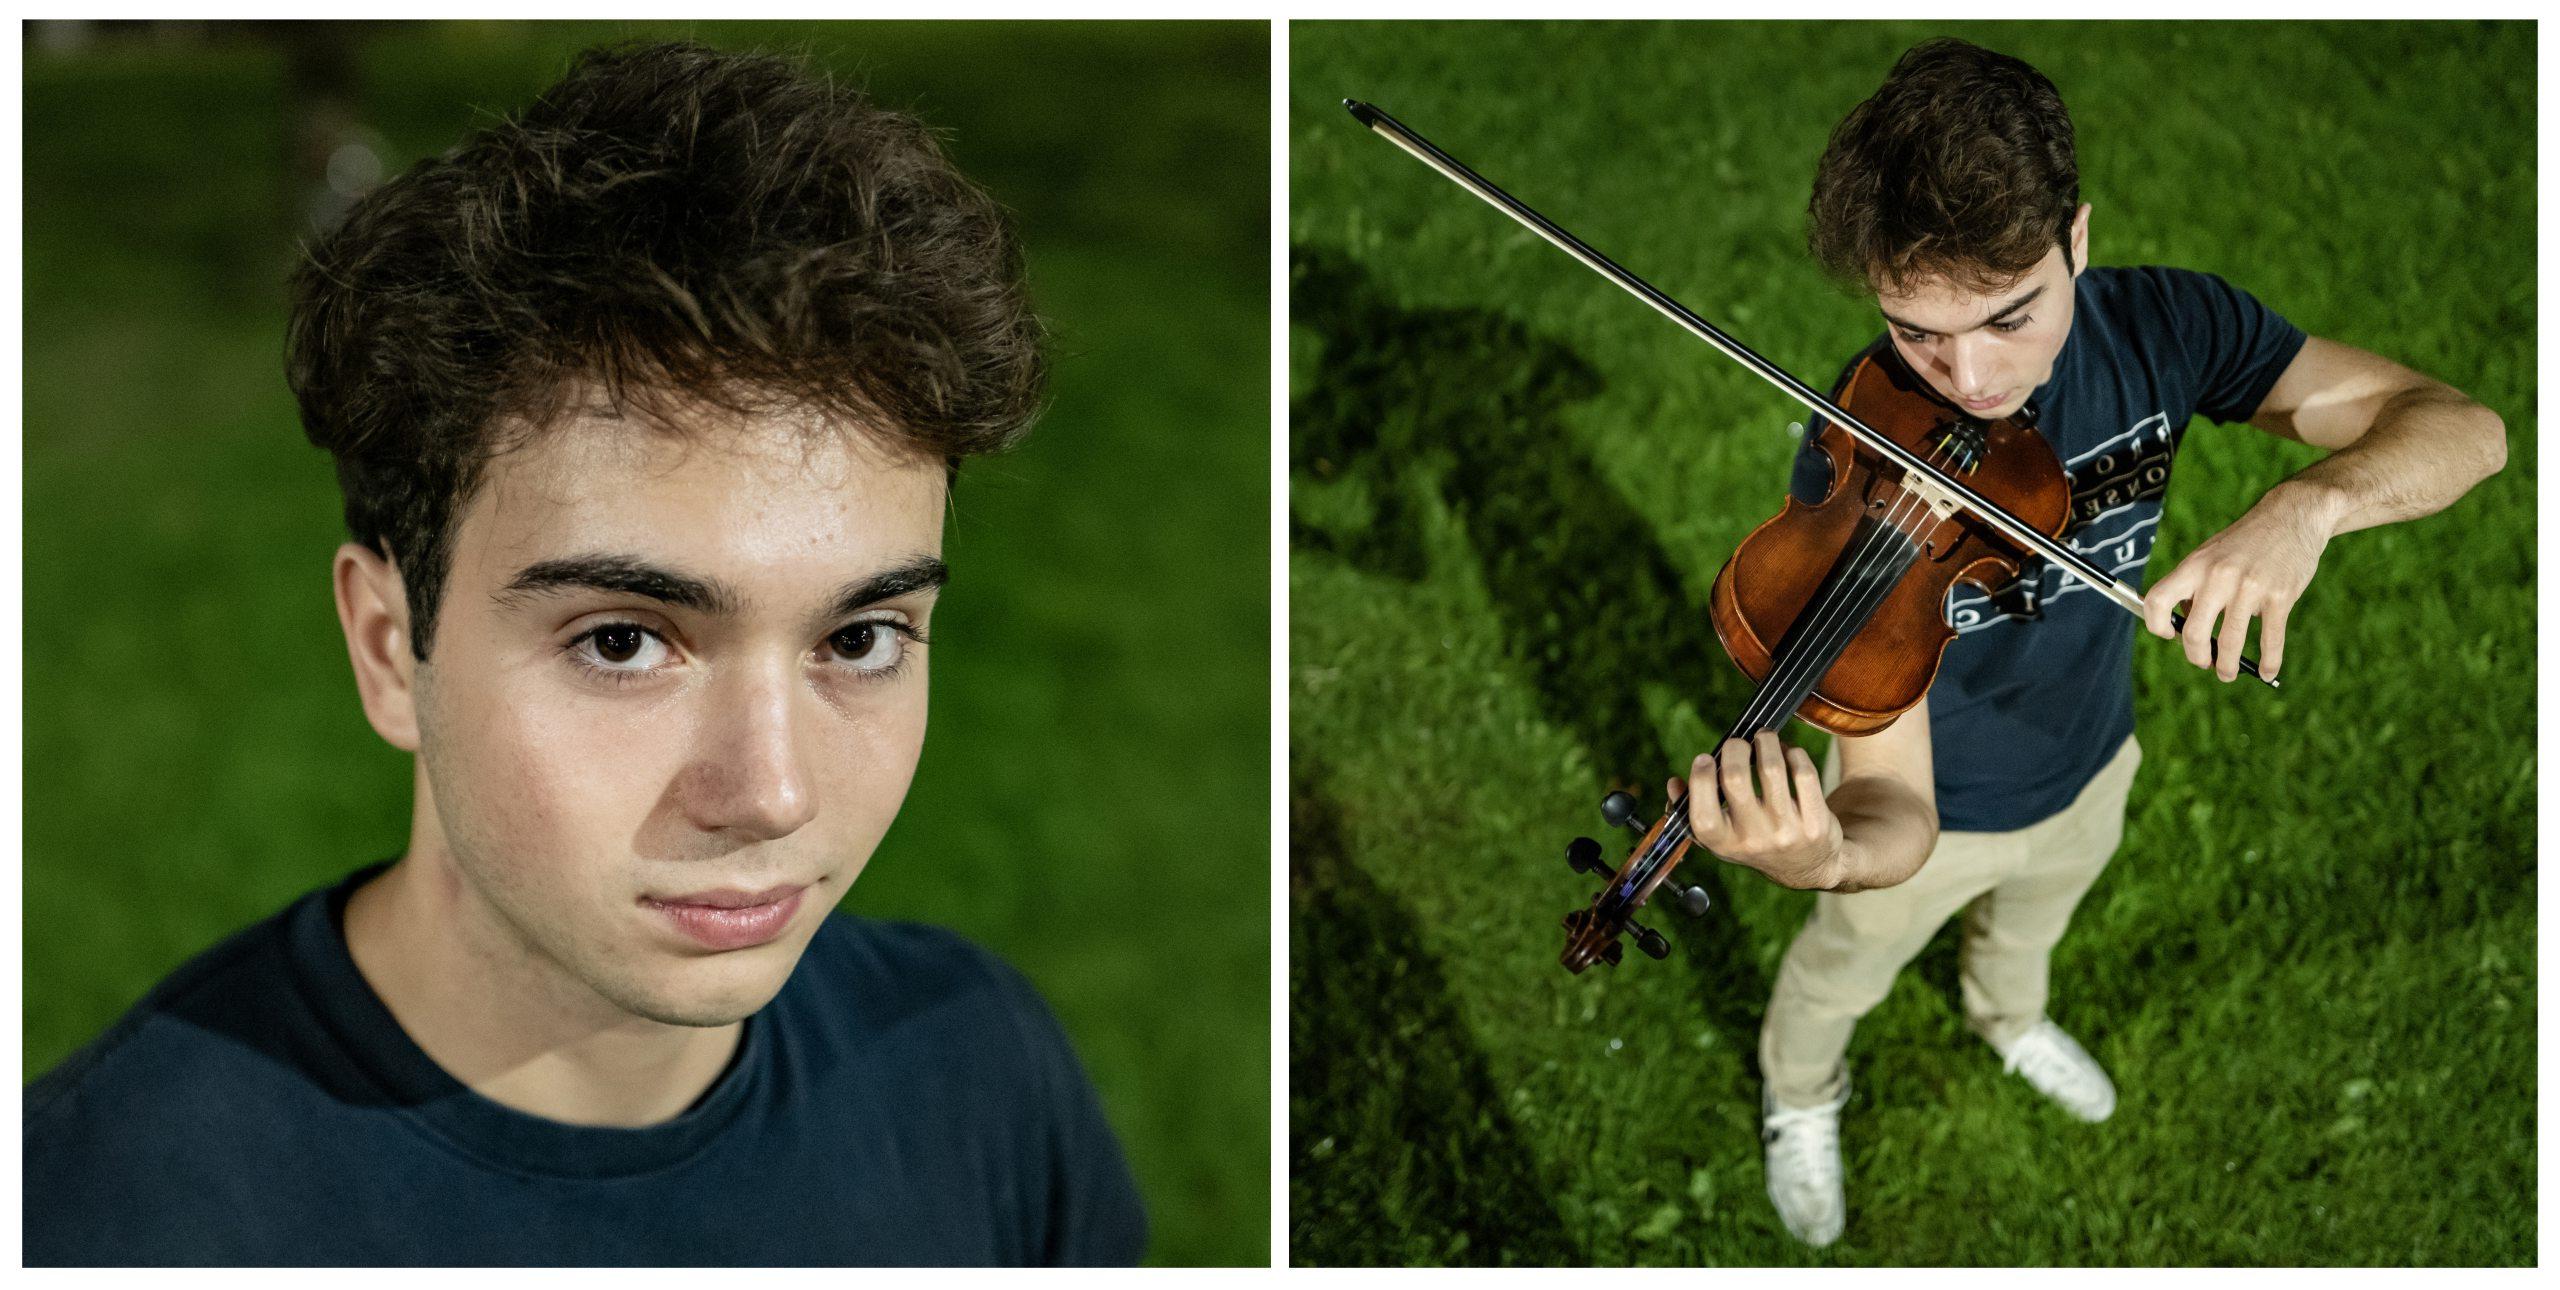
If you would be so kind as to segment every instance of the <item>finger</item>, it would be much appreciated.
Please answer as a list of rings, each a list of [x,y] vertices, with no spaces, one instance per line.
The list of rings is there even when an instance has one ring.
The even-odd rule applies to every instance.
[[[1766,845],[1782,848],[1793,847],[1800,842],[1800,810],[1795,801],[1786,767],[1786,745],[1776,733],[1764,731],[1754,738],[1754,750],[1759,772],[1765,825],[1762,839]]]
[[[1786,767],[1786,747],[1776,732],[1762,732],[1753,740],[1759,771],[1763,803],[1774,819],[1794,819],[1797,813]]]
[[[2178,604],[2187,598],[2189,585],[2193,580],[2183,562],[2171,573],[2148,589],[2143,598],[2143,615],[2147,627],[2156,636],[2168,638],[2177,634],[2172,615]]]
[[[1808,836],[1821,836],[1827,831],[1825,818],[1829,812],[1822,790],[1819,773],[1808,753],[1800,748],[1790,748],[1789,758],[1796,798]]]
[[[2217,649],[2214,664],[2218,677],[2227,683],[2236,679],[2245,649],[2249,625],[2254,614],[2254,603],[2246,600],[2234,604],[2226,614],[2217,638]]]
[[[2268,604],[2259,627],[2261,656],[2258,661],[2259,672],[2263,679],[2272,682],[2276,680],[2283,660],[2285,633],[2290,607],[2289,602],[2279,599]]]
[[[1762,818],[1760,804],[1750,782],[1752,759],[1748,745],[1739,740],[1729,740],[1720,747],[1717,758],[1719,765],[1719,783],[1728,820],[1737,832],[1755,831]]]
[[[2223,608],[2222,598],[2209,587],[2201,590],[2188,607],[2184,631],[2181,636],[2185,655],[2190,663],[2199,667],[2212,667],[2212,634],[2215,623]]]
[[[1722,808],[1717,783],[1717,762],[1713,754],[1700,754],[1693,763],[1689,788],[1689,810],[1691,831],[1695,840],[1713,849],[1729,839],[1729,832]]]

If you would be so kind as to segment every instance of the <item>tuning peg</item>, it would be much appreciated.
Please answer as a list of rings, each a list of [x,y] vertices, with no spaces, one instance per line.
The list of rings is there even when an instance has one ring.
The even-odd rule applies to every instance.
[[[1670,948],[1668,940],[1659,933],[1630,920],[1627,925],[1639,948],[1650,957],[1659,960],[1667,958]]]
[[[1616,941],[1611,941],[1604,948],[1601,954],[1601,960],[1608,965],[1613,967],[1619,964],[1623,955],[1623,945]]]
[[[1567,845],[1566,858],[1569,868],[1578,873],[1606,873],[1610,870],[1602,861],[1602,848],[1596,840],[1588,837],[1576,837]]]
[[[1600,805],[1601,814],[1611,826],[1623,828],[1640,836],[1649,830],[1650,824],[1639,815],[1636,798],[1624,791],[1613,791],[1604,797]]]
[[[1708,894],[1702,886],[1688,886],[1666,879],[1656,894],[1668,893],[1678,911],[1689,918],[1703,917],[1710,910],[1711,902]]]

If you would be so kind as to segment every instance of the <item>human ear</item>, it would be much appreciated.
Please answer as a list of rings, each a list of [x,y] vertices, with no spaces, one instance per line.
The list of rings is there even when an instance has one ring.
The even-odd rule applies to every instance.
[[[2089,216],[2093,207],[2083,202],[2076,212],[2071,225],[2070,236],[2070,257],[2072,273],[2074,279],[2088,267],[2087,242]]]
[[[366,717],[379,736],[400,750],[416,753],[419,745],[415,698],[415,658],[411,649],[405,588],[397,566],[382,554],[366,546],[350,543],[338,547],[333,563],[333,585],[336,605]]]

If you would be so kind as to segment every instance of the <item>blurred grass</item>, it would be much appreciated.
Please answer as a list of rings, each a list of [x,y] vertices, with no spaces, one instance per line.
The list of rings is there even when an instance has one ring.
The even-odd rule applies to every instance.
[[[2001,1264],[2521,1264],[2535,1259],[2534,44],[2529,24],[1296,24],[1292,25],[1291,1256],[1294,1263]],[[2212,684],[2162,641],[2138,646],[2137,700],[2147,752],[2124,846],[2055,956],[2055,1014],[2112,1069],[2123,1101],[2106,1126],[2078,1126],[2006,1075],[1959,1021],[1953,934],[1942,934],[1858,1032],[1845,1137],[1851,1219],[1840,1244],[1814,1252],[1786,1237],[1763,1195],[1754,1044],[1775,966],[1812,898],[1739,878],[1705,922],[1671,927],[1673,959],[1568,977],[1556,920],[1590,893],[1560,862],[1607,783],[1646,792],[1717,734],[1746,693],[1702,613],[1713,573],[1784,488],[1793,404],[1351,122],[1337,100],[1367,98],[1784,366],[1819,382],[1879,330],[1871,306],[1827,290],[1801,248],[1803,204],[1827,131],[1914,42],[1959,34],[2028,59],[2057,82],[2076,119],[2096,263],[2167,263],[2225,274],[2309,330],[2396,357],[2474,394],[2507,418],[2508,467],[2443,515],[2339,539],[2291,626],[2284,692]],[[2156,574],[2315,454],[2248,429],[2196,424],[2179,459]]]
[[[847,907],[958,927],[1024,968],[1063,1017],[1127,1146],[1153,1217],[1155,1263],[1262,1264],[1269,1202],[1263,1143],[1268,1122],[1267,709],[1267,34],[1262,24],[467,24],[377,28],[362,51],[362,118],[389,141],[395,171],[540,91],[579,47],[614,37],[689,34],[715,44],[803,50],[946,130],[957,161],[1020,215],[1039,304],[1059,336],[1052,411],[1023,452],[963,472],[948,546],[963,579],[937,614],[935,725],[908,805]],[[26,72],[26,645],[25,1076],[46,1071],[185,958],[306,890],[405,845],[410,797],[407,759],[377,741],[356,704],[327,583],[340,505],[327,459],[303,442],[280,366],[286,238],[281,58],[234,30],[211,45],[108,45],[75,57],[30,52]]]

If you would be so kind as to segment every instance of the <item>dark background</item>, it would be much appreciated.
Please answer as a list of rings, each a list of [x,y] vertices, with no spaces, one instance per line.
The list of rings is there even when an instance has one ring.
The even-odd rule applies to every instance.
[[[2022,1264],[2522,1264],[2535,1250],[2535,47],[2531,24],[1294,23],[1291,38],[1291,1245],[1297,1263]],[[2122,848],[2055,954],[2054,1015],[2110,1068],[2123,1099],[2108,1124],[2083,1127],[2037,1097],[1961,1026],[1953,931],[1942,934],[1858,1030],[1844,1133],[1849,1222],[1838,1245],[1814,1252],[1787,1237],[1764,1196],[1755,1036],[1775,968],[1813,899],[1737,872],[1701,923],[1658,915],[1674,954],[1569,978],[1558,920],[1594,890],[1561,861],[1611,783],[1646,796],[1718,736],[1748,693],[1706,621],[1708,587],[1737,542],[1779,507],[1801,408],[1347,117],[1340,98],[1369,100],[1762,353],[1818,385],[1882,329],[1872,303],[1828,288],[1803,249],[1803,212],[1826,135],[1912,44],[1945,33],[2025,58],[2055,81],[2075,120],[2096,264],[2165,263],[2223,274],[2308,330],[2396,358],[2470,392],[2506,418],[2508,465],[2445,514],[2338,538],[2290,624],[2282,691],[2216,683],[2165,640],[2136,642],[2143,764]],[[2178,457],[2152,570],[2157,576],[2316,453],[2250,429],[2197,422]]]
[[[371,734],[356,700],[328,586],[341,509],[328,459],[303,441],[281,370],[283,283],[300,230],[345,205],[326,180],[332,155],[346,189],[435,153],[546,87],[580,47],[630,35],[799,52],[943,129],[959,164],[1020,216],[1037,300],[1058,334],[1052,411],[1023,451],[963,472],[948,547],[967,577],[936,614],[934,725],[910,801],[846,907],[955,926],[1025,969],[1064,1019],[1127,1146],[1155,1221],[1154,1262],[1262,1264],[1268,1252],[1268,38],[1265,24],[365,24],[342,29],[203,23],[32,28],[27,38],[25,124],[25,1056],[30,1079],[91,1038],[176,964],[308,889],[406,845],[411,762]]]

